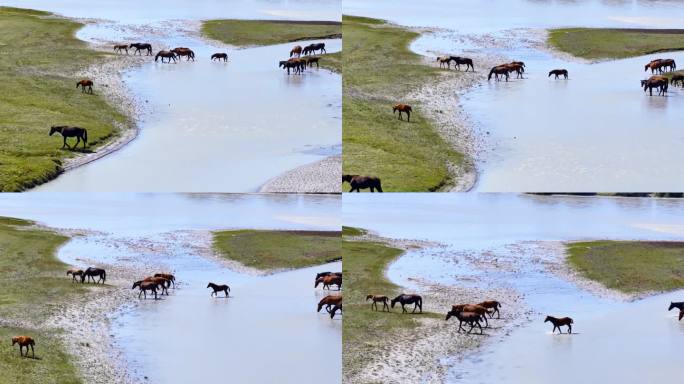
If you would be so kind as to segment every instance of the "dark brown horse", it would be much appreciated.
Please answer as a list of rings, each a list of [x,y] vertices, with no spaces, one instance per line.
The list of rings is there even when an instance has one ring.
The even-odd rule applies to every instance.
[[[644,89],[644,92],[649,91],[649,95],[652,96],[652,90],[657,87],[659,95],[665,96],[667,92],[668,88],[669,82],[668,78],[661,76],[652,76],[647,80],[642,80],[641,84]]]
[[[224,291],[223,292],[225,293],[225,297],[229,297],[230,288],[227,284],[219,285],[209,282],[206,288],[210,288],[214,289],[210,296],[214,296],[215,294],[218,298],[218,292]]]
[[[505,76],[506,81],[510,80],[509,79],[509,70],[507,64],[503,64],[505,65],[500,65],[492,68],[488,76],[488,81],[491,80],[492,75],[494,75],[495,79],[495,81],[500,81],[498,76]]]
[[[175,53],[178,57],[179,61],[182,57],[182,56],[186,56],[186,61],[189,61],[191,58],[194,62],[195,60],[195,56],[194,52],[190,49],[186,47],[178,47],[171,50],[171,52]]]
[[[161,277],[169,281],[173,286],[175,289],[175,277],[173,274],[167,273],[158,273],[154,274],[154,277]]]
[[[168,297],[168,288],[171,284],[172,283],[168,280],[162,277],[155,277],[149,276],[142,280],[144,282],[151,282],[157,284],[157,286],[161,288],[161,295],[162,295],[166,294]]]
[[[669,311],[675,308],[679,309],[680,311],[678,319],[680,322],[684,315],[684,302],[671,302],[669,307],[668,310]]]
[[[390,299],[386,296],[382,295],[367,295],[366,297],[366,301],[371,300],[372,300],[371,308],[373,309],[374,308],[377,312],[378,308],[377,307],[377,303],[379,302],[383,303],[383,310],[384,312],[386,308],[389,313],[390,309],[388,304],[389,300]]]
[[[330,318],[333,319],[337,311],[343,312],[342,311],[343,305],[340,303],[339,305],[335,305],[328,311],[330,314]]]
[[[322,55],[323,53],[328,53],[325,49],[325,43],[313,43],[315,44],[311,44],[306,47],[305,46],[306,53],[303,54],[313,53],[316,54],[316,51],[320,50]]]
[[[470,312],[480,314],[485,323],[485,326],[488,327],[488,323],[487,314],[492,314],[486,308],[478,304],[461,304],[457,305],[453,305],[451,311],[448,312],[446,320],[448,320],[451,316],[455,316],[455,313],[460,312]]]
[[[73,269],[69,269],[66,273],[67,276],[72,275],[72,283],[77,281],[76,278],[77,276],[82,277],[82,276],[84,272],[83,270],[75,268],[71,268]]]
[[[553,327],[552,334],[557,328],[562,335],[561,325],[562,326],[567,326],[568,328],[568,334],[572,334],[572,324],[574,323],[572,319],[568,317],[557,318],[552,316],[547,316],[544,322],[549,322],[549,321],[553,324],[554,328]]]
[[[67,137],[76,137],[78,142],[74,145],[74,149],[82,140],[83,144],[83,148],[85,149],[87,142],[87,130],[84,128],[69,126],[52,126],[49,135],[52,136],[56,132],[60,133],[63,137],[63,147],[72,148],[67,143]]]
[[[280,61],[278,66],[287,70],[287,74],[290,75],[290,69],[292,69],[295,74],[300,74],[306,67],[306,60],[295,58],[284,61]]]
[[[32,337],[28,336],[16,336],[12,338],[12,347],[17,343],[20,347],[20,356],[24,357],[23,348],[26,347],[26,353],[25,357],[28,357],[28,351],[30,346],[32,353],[32,358],[36,359],[35,358],[35,354],[34,350],[35,342]]]
[[[81,283],[84,283],[87,277],[89,283],[91,280],[96,284],[102,282],[103,285],[106,281],[106,272],[104,269],[92,267],[88,267],[81,276]],[[99,277],[97,281],[95,281],[95,277]]]
[[[555,75],[555,79],[558,79],[560,75],[561,76],[564,76],[564,79],[568,80],[568,71],[565,69],[555,69],[550,71],[547,77],[550,77],[551,75]]]
[[[378,192],[383,192],[380,178],[373,176],[349,175],[342,175],[342,182],[348,182],[351,186],[351,190],[348,192],[354,192],[355,189],[358,193],[362,189],[370,188],[371,192],[373,192],[377,189]]]
[[[327,276],[324,276],[317,278],[315,284],[315,289],[319,284],[323,283],[323,289],[330,289],[331,284],[332,285],[337,285],[339,291],[340,290],[342,285],[343,280],[341,275],[331,275]]]
[[[393,309],[396,303],[400,303],[402,307],[402,313],[406,313],[405,304],[414,304],[414,308],[412,313],[415,313],[416,309],[419,309],[422,314],[422,297],[418,295],[414,294],[400,294],[400,295],[391,300],[391,306]]]
[[[480,330],[480,334],[484,333],[480,324],[480,319],[484,317],[477,313],[473,312],[469,312],[459,311],[453,309],[447,313],[446,320],[448,321],[451,316],[456,317],[459,321],[459,325],[458,332],[465,331],[465,330],[462,326],[463,322],[471,326],[467,333],[471,333],[471,332],[476,325]]]
[[[88,93],[92,94],[93,90],[92,92],[93,81],[88,79],[85,79],[81,80],[76,83],[76,86],[77,90],[80,86],[82,88],[82,92],[86,92],[86,87]]]
[[[211,59],[212,61],[215,59],[219,61],[222,60],[225,62],[229,61],[228,60],[228,56],[227,53],[216,53],[211,55]]]
[[[490,312],[490,318],[492,318],[495,312],[497,314],[497,318],[500,318],[500,314],[499,309],[501,307],[501,303],[497,301],[493,300],[488,300],[490,301],[484,301],[478,304],[479,305],[488,309],[489,309],[493,310]]]
[[[302,53],[302,48],[300,45],[296,45],[290,52],[290,56],[288,57],[292,57],[296,55],[298,57],[300,57]]]
[[[146,51],[146,55],[151,56],[152,54],[152,48],[151,44],[147,43],[134,43],[129,45],[129,48],[135,48],[134,55],[141,51]]]
[[[140,298],[140,296],[144,294],[144,298],[146,299],[146,293],[147,291],[151,291],[154,295],[155,300],[159,299],[158,298],[157,291],[158,284],[154,282],[150,281],[141,281],[143,280],[135,282],[134,283],[131,289],[136,289],[134,288],[138,287],[140,291],[139,292],[138,298]]]
[[[670,81],[670,84],[676,86],[677,86],[677,82],[678,84],[679,82],[684,89],[684,74],[675,74],[671,77]]]
[[[168,63],[170,63],[172,59],[173,60],[175,64],[176,60],[176,55],[174,52],[170,51],[162,50],[157,53],[155,57],[155,61],[156,63],[161,56],[161,62],[164,63],[164,59],[168,59]]]
[[[507,69],[509,73],[514,72],[516,73],[516,78],[523,78],[524,68],[519,62],[513,62],[511,63],[503,65],[507,68]]]
[[[445,64],[449,70],[450,69],[451,57],[449,56],[440,56],[438,57],[437,57],[436,61],[439,62],[439,67],[442,68]]]
[[[403,120],[402,117],[402,112],[407,114],[407,121],[410,122],[410,116],[412,111],[412,107],[410,105],[402,104],[397,104],[393,106],[393,114],[395,114],[398,110],[399,112],[399,120]]]
[[[343,298],[341,295],[328,295],[319,301],[317,308],[317,312],[321,312],[319,311],[324,307],[322,306],[326,306],[326,311],[329,312],[333,306],[338,305],[338,306],[342,304]]]
[[[123,51],[125,51],[127,55],[128,53],[128,45],[124,44],[120,44],[122,45],[114,45],[113,49],[114,49],[115,52],[119,52],[120,53]]]
[[[316,65],[318,69],[319,67],[319,57],[308,57],[307,59],[306,57],[306,62],[309,67],[312,67],[315,62]]]
[[[475,71],[472,59],[463,57],[455,56],[450,56],[450,60],[455,62],[455,65],[458,70],[460,70],[460,65],[466,65],[466,71],[465,69],[466,73],[470,67],[474,73],[474,71]]]

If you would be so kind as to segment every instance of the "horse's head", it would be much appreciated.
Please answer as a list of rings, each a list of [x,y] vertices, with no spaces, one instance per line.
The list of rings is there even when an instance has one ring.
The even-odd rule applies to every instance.
[[[367,301],[373,298],[373,295],[367,295],[366,297],[366,301]]]
[[[451,317],[456,315],[455,311],[453,309],[449,311],[446,315],[445,321],[448,321]]]
[[[669,307],[668,310],[669,311],[673,309],[674,307],[675,309],[675,305],[674,302],[671,302]]]
[[[213,283],[209,282],[206,288],[210,288],[213,284],[214,285]]]
[[[315,289],[322,281],[323,283],[324,278],[325,277],[320,277],[316,279],[315,284]]]
[[[19,340],[19,338],[17,337],[12,337],[12,346],[14,346]]]
[[[60,127],[55,126],[51,126],[50,133],[49,132],[50,137],[54,133],[59,131]]]
[[[547,315],[547,316],[544,321],[544,323],[551,321],[552,321],[552,317]]]
[[[400,296],[397,297],[391,300],[391,308],[394,308],[396,303],[399,301]]]
[[[346,174],[342,176],[342,182],[351,182],[353,175],[347,174]]]
[[[142,283],[142,279],[141,281],[137,281],[133,283],[133,285],[131,289],[135,289],[136,287],[140,287]]]

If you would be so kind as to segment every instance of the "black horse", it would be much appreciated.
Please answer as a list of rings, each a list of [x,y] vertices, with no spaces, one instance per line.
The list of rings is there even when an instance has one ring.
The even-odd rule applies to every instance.
[[[106,280],[106,272],[104,269],[92,267],[86,269],[81,277],[81,283],[84,283],[87,277],[89,283],[91,279],[96,284],[100,282],[104,284]],[[99,277],[97,281],[95,281],[95,276]]]
[[[135,48],[134,55],[139,52],[142,51],[146,51],[148,56],[152,56],[152,48],[151,44],[147,43],[132,43],[134,44],[130,44],[129,48]]]
[[[220,62],[222,58],[224,62],[226,62],[228,61],[228,57],[227,53],[214,53],[216,54],[212,54],[211,59],[212,62],[215,58],[216,59]]]
[[[206,288],[212,288],[213,290],[212,294],[211,292],[211,296],[212,296],[216,295],[218,298],[218,292],[224,291],[223,292],[225,293],[225,297],[229,297],[230,287],[227,285],[220,285],[209,282]]]
[[[414,308],[412,313],[415,313],[416,309],[419,309],[422,314],[422,297],[418,295],[414,294],[402,294],[391,300],[391,307],[394,308],[397,302],[401,304],[402,308],[402,313],[406,313],[405,304],[414,304]]]
[[[74,146],[75,149],[82,140],[83,144],[83,148],[85,149],[87,142],[87,131],[85,128],[68,126],[52,126],[49,135],[52,136],[55,132],[59,132],[63,137],[63,144],[62,148],[66,147],[71,148],[67,143],[67,137],[77,137],[77,142]]]
[[[564,76],[564,79],[568,79],[568,71],[565,69],[554,69],[549,72],[547,77],[549,77],[552,75],[554,75],[556,80],[557,78],[558,80],[559,76]]]
[[[342,175],[342,182],[346,182],[350,183],[351,189],[349,192],[357,191],[357,194],[362,189],[370,188],[371,192],[373,192],[377,189],[378,192],[383,192],[380,178],[372,176],[348,175]]]
[[[460,65],[466,65],[466,69],[465,72],[467,72],[469,67],[470,68],[471,68],[473,72],[475,71],[472,59],[463,57],[455,56],[451,56],[449,57],[450,61],[454,61],[456,66],[457,66],[458,70],[460,70]]]

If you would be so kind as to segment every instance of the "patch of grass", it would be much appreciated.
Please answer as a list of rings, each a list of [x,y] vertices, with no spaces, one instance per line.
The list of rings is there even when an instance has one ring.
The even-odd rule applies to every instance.
[[[618,59],[668,51],[684,50],[684,29],[615,29],[593,28],[563,28],[550,30],[548,41],[550,45],[560,50],[582,58],[593,60],[598,59]]]
[[[347,16],[343,16],[343,141],[345,149],[343,156],[343,174],[375,175],[382,179],[383,189],[387,191],[435,191],[453,182],[448,171],[447,164],[452,163],[458,166],[463,164],[464,156],[450,147],[438,134],[432,125],[421,112],[420,105],[407,99],[407,95],[445,72],[424,64],[420,56],[410,51],[408,46],[419,34],[402,28],[389,25],[380,20]],[[410,123],[398,120],[396,115],[392,115],[392,106],[401,102],[411,104],[414,108]]]
[[[244,265],[262,270],[300,268],[317,265],[341,259],[341,232],[329,231],[282,231],[260,230],[233,230],[214,232],[213,245],[220,255],[226,258],[240,262]]]
[[[0,191],[21,191],[50,180],[61,172],[64,159],[73,156],[76,152],[60,149],[63,140],[58,135],[48,136],[50,125],[74,125],[88,128],[88,151],[93,150],[117,135],[116,123],[127,124],[127,118],[106,102],[97,89],[99,79],[93,79],[95,83],[94,95],[83,94],[74,87],[79,79],[73,76],[77,71],[102,59],[106,54],[89,49],[86,43],[75,38],[75,32],[83,25],[44,12],[4,7],[0,7],[0,82],[4,86],[0,96]]]
[[[359,241],[343,240],[342,245],[344,282],[343,360],[343,375],[349,376],[363,368],[367,362],[363,356],[379,353],[393,331],[414,328],[420,324],[418,319],[424,317],[441,317],[441,315],[425,312],[421,315],[412,315],[402,314],[400,309],[395,308],[392,312],[373,311],[365,300],[366,294],[379,294],[386,295],[391,298],[401,293],[401,288],[385,278],[385,271],[390,263],[402,254],[403,250],[391,247],[381,243],[370,241]],[[354,228],[353,234],[365,230]]]
[[[342,37],[342,28],[340,22],[330,21],[300,21],[278,20],[253,20],[222,19],[218,20],[204,20],[200,31],[207,37],[232,45],[242,47],[271,45],[304,40],[333,39]]]
[[[0,319],[24,322],[28,324],[37,324],[45,320],[67,301],[75,300],[89,288],[78,284],[74,284],[65,275],[67,266],[55,258],[56,250],[69,239],[51,231],[29,227],[34,223],[24,220],[0,217]],[[47,331],[40,329],[0,327],[0,383],[30,382],[35,383],[80,383],[77,372],[59,339],[54,334],[54,330]],[[36,360],[19,357],[18,346],[11,347],[10,338],[21,334],[32,336],[36,341]]]
[[[655,291],[667,291],[684,288],[684,242],[619,241],[591,241],[589,242],[575,242],[567,245],[567,259],[570,265],[576,269],[587,278],[601,283],[607,287],[629,293],[641,293]]]
[[[342,236],[360,236],[364,235],[368,232],[367,231],[363,229],[355,227],[343,226],[342,229]]]

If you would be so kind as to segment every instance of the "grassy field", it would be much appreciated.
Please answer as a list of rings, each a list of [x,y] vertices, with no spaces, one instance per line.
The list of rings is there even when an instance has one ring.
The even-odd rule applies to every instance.
[[[226,258],[240,262],[244,265],[262,270],[301,268],[338,260],[341,258],[341,232],[327,231],[280,231],[258,230],[232,230],[214,232],[214,247],[220,255]]]
[[[58,249],[68,238],[49,231],[30,227],[31,222],[7,218],[0,218],[0,298],[0,321],[21,322],[25,324],[40,324],[66,301],[75,300],[88,289],[80,284],[72,284],[70,279],[65,276],[67,266],[56,259],[55,254]],[[20,382],[43,383],[73,383],[80,382],[76,371],[54,331],[9,327],[2,326],[0,332],[0,383],[16,383]],[[31,335],[36,341],[36,360],[20,358],[17,346],[11,347],[10,338],[20,334]]]
[[[684,29],[606,29],[584,28],[565,28],[550,30],[548,41],[555,48],[579,57],[591,60],[600,59],[618,59],[668,51],[684,50]]]
[[[345,149],[343,156],[343,173],[380,176],[385,191],[435,191],[452,182],[446,163],[461,165],[464,160],[463,155],[452,149],[437,133],[434,128],[421,112],[420,105],[406,98],[407,94],[436,79],[444,71],[423,64],[420,56],[411,52],[407,46],[420,35],[402,28],[388,25],[381,20],[343,16],[343,116],[343,141]],[[392,106],[401,102],[411,104],[414,108],[410,123],[398,120],[396,115],[392,115]]]
[[[403,250],[391,247],[378,242],[368,241],[357,241],[343,237],[342,247],[344,280],[345,287],[344,292],[343,355],[343,369],[345,373],[361,369],[367,361],[363,358],[369,354],[376,353],[383,343],[388,342],[388,335],[393,331],[400,329],[412,328],[419,325],[417,317],[443,317],[440,315],[426,312],[422,315],[404,315],[399,307],[390,312],[373,311],[365,300],[366,294],[383,294],[391,298],[401,293],[401,288],[385,278],[385,271],[390,263],[402,254]],[[366,231],[356,228],[346,227],[346,233],[355,236]]]
[[[61,149],[62,137],[48,136],[50,125],[75,125],[87,128],[89,144],[85,151],[90,151],[116,135],[115,122],[126,123],[126,117],[122,115],[99,94],[97,78],[95,80],[94,95],[83,94],[74,87],[78,79],[72,75],[79,69],[94,63],[105,55],[89,49],[85,43],[75,38],[75,32],[83,25],[42,12],[0,7],[0,82],[4,89],[0,94],[0,191],[20,191],[45,182],[57,176],[61,172],[63,160],[75,154],[71,151]]]
[[[607,287],[629,293],[641,293],[653,291],[666,291],[684,288],[684,242],[607,241],[573,242],[567,245],[567,259],[570,265],[576,269],[587,278],[601,283]]]

